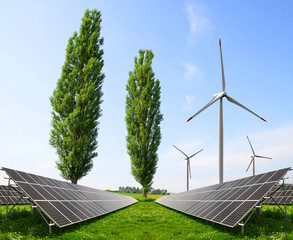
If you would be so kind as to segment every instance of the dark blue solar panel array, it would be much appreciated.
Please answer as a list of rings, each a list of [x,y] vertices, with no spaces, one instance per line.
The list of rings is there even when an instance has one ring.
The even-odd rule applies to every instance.
[[[293,185],[286,185],[285,188],[285,192],[283,188],[284,187],[279,188],[275,193],[274,191],[275,189],[272,190],[273,193],[272,196],[277,203],[280,204],[293,204]],[[262,203],[267,204],[277,204],[273,201],[274,200],[270,198],[268,199],[267,199]]]
[[[102,215],[128,206],[137,202],[134,198],[128,196],[117,194],[83,186],[57,180],[36,175],[14,170],[13,169],[3,168],[7,174],[25,194],[27,196],[46,214],[48,218],[58,226],[62,227]]]
[[[0,185],[0,205],[7,204],[7,203],[13,205],[17,203],[18,204],[30,204],[30,203],[27,199],[21,198],[23,199],[20,199],[22,195],[11,187],[10,188],[8,193],[8,186],[6,185]],[[8,194],[9,192],[9,196],[7,199]],[[8,199],[8,203],[7,201]]]
[[[180,193],[172,195],[164,196],[156,200],[156,202],[167,207],[180,211],[187,214],[224,225],[231,227],[233,227],[241,221],[269,192],[290,169],[291,168],[287,168],[237,180],[223,183]]]

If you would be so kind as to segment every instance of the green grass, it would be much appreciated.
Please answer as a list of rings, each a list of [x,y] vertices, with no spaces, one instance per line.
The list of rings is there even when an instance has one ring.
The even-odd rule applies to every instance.
[[[48,236],[48,228],[38,213],[31,217],[29,206],[19,206],[11,212],[8,220],[5,220],[5,206],[0,206],[0,239],[62,239],[66,240],[97,239],[117,239],[121,240],[125,239],[129,240],[134,239],[197,239],[275,239],[293,239],[293,205],[287,208],[289,220],[284,220],[284,216],[276,206],[263,206],[263,215],[259,216],[254,213],[245,228],[245,235],[242,237],[240,233],[241,230],[239,226],[232,229],[224,226],[195,218],[186,215],[172,210],[150,201],[143,200],[131,206],[107,215],[63,228],[52,227],[52,236]],[[149,199],[153,199],[158,196],[149,196]],[[139,194],[134,197],[140,199]]]

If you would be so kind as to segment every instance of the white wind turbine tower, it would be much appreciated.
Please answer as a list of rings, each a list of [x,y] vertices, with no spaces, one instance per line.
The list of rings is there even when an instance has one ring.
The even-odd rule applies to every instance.
[[[248,137],[247,135],[247,137],[248,141],[250,145],[253,155],[251,156],[251,160],[249,165],[246,171],[246,173],[251,165],[252,162],[253,164],[253,176],[255,176],[255,158],[260,158],[271,159],[273,158],[261,156],[260,155],[256,155],[251,143]]]
[[[222,105],[223,105],[222,101],[224,97],[226,97],[228,101],[229,101],[239,106],[248,111],[262,120],[266,122],[266,120],[261,117],[235,100],[231,97],[226,94],[225,89],[225,80],[223,62],[221,44],[221,39],[219,39],[220,53],[221,60],[222,80],[222,92],[217,94],[214,94],[212,100],[200,110],[187,120],[187,122],[194,118],[196,116],[214,103],[219,100],[219,134],[218,132],[219,139],[218,137],[219,145],[219,183],[223,183],[223,109]]]
[[[187,191],[189,191],[189,174],[191,179],[191,175],[190,160],[191,158],[203,150],[202,148],[200,151],[199,151],[188,157],[188,155],[186,154],[174,145],[173,146],[184,155],[186,156],[185,160],[187,160]]]

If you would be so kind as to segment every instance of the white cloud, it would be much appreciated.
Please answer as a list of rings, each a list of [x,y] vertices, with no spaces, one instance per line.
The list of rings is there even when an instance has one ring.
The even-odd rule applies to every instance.
[[[199,9],[195,8],[191,5],[188,5],[186,11],[188,15],[188,20],[190,24],[190,33],[194,34],[198,34],[199,33],[203,30],[205,26],[209,24],[209,19],[203,16],[201,16]]]
[[[191,78],[195,78],[200,81],[203,79],[204,75],[196,65],[188,63],[184,63],[180,64],[185,68],[184,78],[188,80],[193,79]]]
[[[189,24],[189,29],[190,27],[188,38],[187,36],[188,44],[190,44],[197,38],[201,35],[205,35],[212,32],[213,27],[209,18],[205,16],[207,10],[205,7],[198,5],[193,5],[189,4],[186,9],[186,12]]]
[[[185,74],[184,75],[185,78],[190,78],[194,76],[196,72],[197,70],[198,72],[197,66],[189,64],[185,64],[184,66],[186,70]]]
[[[186,111],[191,110],[193,104],[195,100],[195,97],[194,96],[186,95],[185,98],[186,101],[184,107],[182,108]]]
[[[193,103],[195,98],[193,97],[195,96],[191,96],[187,95],[188,96],[185,96],[187,103],[188,105],[189,103],[189,105]]]

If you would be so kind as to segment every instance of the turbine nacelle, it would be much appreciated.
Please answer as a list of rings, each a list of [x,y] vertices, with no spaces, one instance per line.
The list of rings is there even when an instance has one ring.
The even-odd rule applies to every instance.
[[[219,93],[212,95],[214,100],[216,98],[221,98],[227,95],[226,92],[220,92],[222,93]]]

